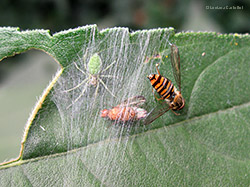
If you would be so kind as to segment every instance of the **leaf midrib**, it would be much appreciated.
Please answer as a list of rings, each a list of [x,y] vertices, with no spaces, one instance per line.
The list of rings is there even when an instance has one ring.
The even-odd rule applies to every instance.
[[[101,143],[102,144],[105,144],[106,142],[113,141],[120,141],[124,138],[114,138],[110,139],[106,139],[101,141],[86,145],[85,147],[78,147],[80,148],[70,150],[70,151],[58,153],[53,154],[25,160],[18,160],[14,162],[6,163],[1,167],[1,165],[0,166],[0,170],[28,163],[33,162],[34,162],[49,158],[54,158],[63,156],[68,154],[72,154],[79,151],[79,150],[86,149],[90,147],[98,145],[99,147]],[[154,132],[158,131],[158,130],[170,128],[174,128],[181,125],[185,123],[190,123],[190,122],[204,118],[206,118],[211,115],[215,115],[215,114],[227,112],[236,109],[243,108],[249,106],[250,106],[250,102],[245,103],[228,108],[227,108],[223,110],[219,110],[211,113],[200,115],[202,116],[195,116],[191,118],[175,123],[170,125],[150,130],[136,134],[130,136],[130,138],[141,136]],[[228,159],[235,160],[235,161],[245,163],[246,161],[247,160],[243,160],[237,159],[227,156]],[[216,152],[217,151],[207,148],[208,149],[218,154],[225,156],[224,154]],[[205,144],[200,142],[201,145],[205,145]],[[190,132],[189,135],[191,137]],[[195,141],[199,142],[198,140]]]

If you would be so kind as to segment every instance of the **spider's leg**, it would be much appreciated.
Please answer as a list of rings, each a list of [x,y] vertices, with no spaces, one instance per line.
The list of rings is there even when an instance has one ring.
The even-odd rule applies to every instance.
[[[88,80],[87,83],[86,83],[84,88],[81,93],[73,102],[74,103],[72,103],[66,108],[68,109],[70,107],[80,99],[83,95],[87,89],[88,85],[88,84],[90,80]]]
[[[87,47],[86,52],[83,57],[84,65],[85,70],[87,71],[87,66],[86,61],[88,52],[88,48]]]
[[[78,101],[83,95],[87,89],[88,85],[88,82],[90,81],[88,81],[85,86],[81,93],[74,101],[74,103]]]
[[[96,88],[94,96],[94,99],[95,101],[98,93],[99,87],[99,83],[98,81]]]
[[[87,79],[84,79],[81,83],[74,87],[67,90],[64,90],[64,92],[68,92],[73,90],[79,87],[87,81],[89,80],[89,78],[85,78]]]
[[[74,62],[73,62],[77,69],[85,75],[88,75],[81,69],[80,69],[78,65]]]
[[[110,94],[114,97],[117,97],[114,95],[113,94],[108,88],[102,80],[101,78],[98,78],[101,83]]]
[[[107,75],[100,75],[100,77],[111,78],[119,78],[117,76]]]
[[[101,71],[104,72],[110,68],[115,62],[116,64],[116,61],[113,62],[109,65],[103,70]]]
[[[83,57],[82,57],[78,54],[76,54],[78,58],[79,59],[83,59]]]

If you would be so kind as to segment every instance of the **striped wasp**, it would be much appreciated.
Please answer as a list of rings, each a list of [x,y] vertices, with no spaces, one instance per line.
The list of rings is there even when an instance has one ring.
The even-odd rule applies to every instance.
[[[181,83],[180,64],[180,60],[179,51],[176,45],[172,44],[171,45],[171,63],[175,80],[178,85],[179,92],[173,84],[168,78],[161,76],[160,72],[158,68],[159,64],[156,64],[156,67],[158,74],[152,74],[148,76],[149,81],[150,80],[151,84],[153,87],[153,94],[155,88],[156,92],[160,95],[160,98],[158,99],[154,93],[154,95],[158,101],[159,100],[163,100],[164,102],[161,106],[161,108],[156,107],[149,114],[144,120],[144,124],[147,125],[151,123],[156,119],[161,116],[165,113],[170,110],[176,115],[180,115],[181,114],[174,112],[180,110],[185,106],[185,101],[181,93]]]

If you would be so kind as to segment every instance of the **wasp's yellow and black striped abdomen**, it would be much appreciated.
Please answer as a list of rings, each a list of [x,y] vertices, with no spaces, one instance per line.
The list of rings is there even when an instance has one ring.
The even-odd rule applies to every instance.
[[[179,51],[176,45],[170,43],[171,47],[171,63],[173,70],[173,74],[176,82],[178,86],[178,91],[169,79],[162,76],[161,76],[160,72],[158,68],[159,64],[156,64],[156,69],[158,74],[152,74],[148,76],[149,79],[153,87],[157,92],[160,96],[162,98],[157,98],[156,96],[154,97],[158,100],[164,100],[167,102],[162,102],[162,105],[158,105],[158,107],[156,107],[149,113],[144,121],[145,126],[146,125],[151,123],[156,119],[161,116],[165,113],[170,110],[176,115],[180,115],[181,114],[174,112],[181,110],[185,105],[185,101],[181,93],[181,81],[180,64],[180,60]],[[157,58],[161,58],[160,54]]]
[[[153,87],[157,92],[163,99],[167,99],[171,101],[174,99],[175,92],[175,88],[171,81],[168,79],[158,74],[150,74],[152,75],[148,76],[149,80],[150,80],[151,84]]]

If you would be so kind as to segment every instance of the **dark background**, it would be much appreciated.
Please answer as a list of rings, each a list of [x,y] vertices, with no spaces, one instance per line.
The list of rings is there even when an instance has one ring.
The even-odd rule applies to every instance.
[[[0,0],[0,27],[9,26],[18,27],[22,30],[33,29],[49,29],[51,34],[67,29],[90,24],[97,24],[100,29],[117,26],[128,27],[132,30],[156,28],[161,27],[174,27],[177,32],[186,31],[213,31],[223,33],[249,33],[250,29],[250,1],[246,0],[185,0],[187,1],[176,0],[81,0]],[[22,137],[25,124],[31,111],[42,92],[48,84],[59,67],[50,56],[39,51],[32,50],[23,54],[0,61],[0,162],[17,156],[20,148],[20,142]],[[227,9],[215,10],[215,8],[229,8]]]
[[[188,0],[184,1],[178,0],[39,0],[0,0],[0,7],[1,14],[0,19],[0,26],[17,26],[23,29],[49,29],[52,33],[67,29],[89,24],[98,24],[100,28],[119,26],[128,27],[133,30],[140,29],[145,29],[159,27],[175,27],[177,31],[190,30],[214,31],[214,30],[225,33],[245,33],[250,31],[250,21],[249,17],[250,13],[250,1],[246,0],[211,0],[195,1]],[[205,9],[209,6],[214,7],[243,7],[243,10],[219,10]],[[192,25],[198,25],[192,30]],[[198,19],[202,21],[197,22]],[[204,28],[207,23],[208,25]]]

